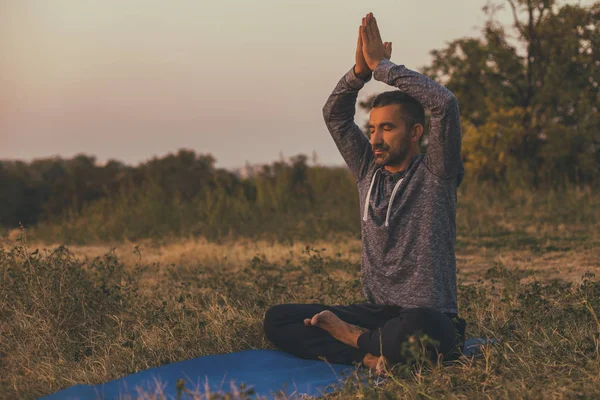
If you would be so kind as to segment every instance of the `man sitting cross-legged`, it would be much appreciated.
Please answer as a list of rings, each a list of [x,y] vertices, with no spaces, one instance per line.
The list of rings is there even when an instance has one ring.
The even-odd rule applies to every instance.
[[[274,306],[265,313],[264,328],[266,337],[281,349],[302,358],[315,359],[323,358],[332,363],[350,364],[361,361],[371,369],[383,361],[394,364],[408,361],[403,357],[402,348],[412,335],[425,334],[437,343],[435,351],[448,359],[455,356],[464,341],[465,320],[458,318],[456,292],[455,229],[457,189],[464,175],[461,157],[461,136],[458,102],[450,91],[423,75],[391,62],[391,43],[383,43],[374,16],[368,13],[359,29],[355,66],[340,80],[323,108],[325,122],[338,148],[356,180],[360,199],[362,248],[361,263],[362,290],[367,303],[342,306],[329,306],[317,304],[286,304]],[[371,77],[400,89],[380,94],[375,98],[369,120],[370,140],[365,137],[353,120],[358,92]],[[430,131],[426,155],[420,154],[420,139],[425,128],[424,106],[431,111]]]

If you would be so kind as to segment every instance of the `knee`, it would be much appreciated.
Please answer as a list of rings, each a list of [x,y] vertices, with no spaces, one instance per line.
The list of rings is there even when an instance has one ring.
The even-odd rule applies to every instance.
[[[421,348],[434,361],[438,354],[447,355],[456,345],[456,336],[452,320],[444,314],[431,309],[426,309],[422,308],[405,310],[400,317],[388,324],[384,327],[383,342],[384,355],[389,358],[394,358],[402,353],[404,348],[407,352],[412,353]],[[424,334],[430,339],[427,341],[422,341]],[[418,341],[411,341],[410,336],[415,336]],[[402,354],[402,359],[406,356]],[[412,344],[415,349],[411,348]]]
[[[455,337],[454,330],[454,325],[448,316],[436,310],[427,308],[414,308],[406,311],[403,315],[406,332],[411,334],[416,332],[420,332],[429,336],[434,339],[437,339],[451,337]]]
[[[287,305],[283,304],[273,306],[266,311],[263,322],[263,327],[266,338],[273,343],[273,338],[277,337],[276,333],[280,325],[285,319]]]

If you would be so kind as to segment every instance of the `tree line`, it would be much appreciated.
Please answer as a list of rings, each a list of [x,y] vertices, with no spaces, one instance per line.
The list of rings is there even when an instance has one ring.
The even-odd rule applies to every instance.
[[[99,166],[93,157],[82,155],[69,159],[54,158],[38,160],[28,163],[18,161],[0,162],[0,226],[13,229],[21,224],[27,228],[35,226],[36,233],[45,238],[54,238],[70,242],[189,235],[200,235],[210,238],[218,238],[230,235],[255,236],[263,233],[279,237],[285,232],[294,232],[293,237],[324,237],[330,232],[356,232],[358,221],[347,217],[356,213],[358,205],[354,180],[345,167],[332,167],[308,166],[306,156],[300,155],[264,166],[248,179],[242,179],[228,170],[216,168],[214,157],[182,149],[176,153],[142,163],[134,167],[115,161]]]

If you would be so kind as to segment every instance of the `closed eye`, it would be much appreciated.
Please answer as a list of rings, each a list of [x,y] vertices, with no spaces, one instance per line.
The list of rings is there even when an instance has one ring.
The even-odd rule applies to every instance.
[[[386,131],[390,131],[392,130],[396,127],[394,124],[388,123],[383,123],[379,125],[380,128]],[[374,133],[376,129],[376,127],[372,125],[369,125],[368,128],[370,133]]]

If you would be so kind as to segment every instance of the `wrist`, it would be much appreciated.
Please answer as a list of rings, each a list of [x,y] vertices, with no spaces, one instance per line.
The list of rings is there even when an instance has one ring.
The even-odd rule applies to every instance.
[[[353,68],[354,73],[356,76],[356,77],[366,81],[367,80],[371,77],[372,71],[369,69],[365,69],[359,68],[358,69],[356,65]]]
[[[375,70],[383,60],[388,60],[384,57],[371,64],[369,67],[372,71],[376,71]]]
[[[378,81],[386,82],[388,78],[390,70],[394,67],[396,67],[396,65],[388,59],[383,58],[377,65],[373,71],[373,78]]]

